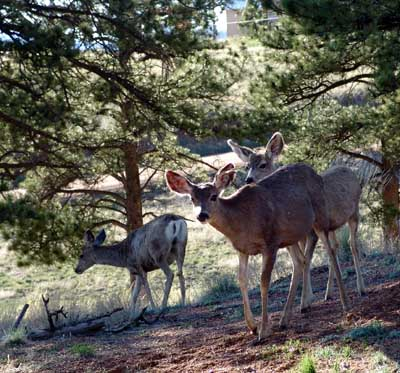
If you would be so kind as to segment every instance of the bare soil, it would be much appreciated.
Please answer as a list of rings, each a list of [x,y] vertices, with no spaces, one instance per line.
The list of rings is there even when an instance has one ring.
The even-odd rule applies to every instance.
[[[22,346],[0,348],[0,370],[8,372],[107,372],[111,373],[148,371],[155,372],[274,372],[297,371],[297,365],[304,354],[313,352],[326,346],[348,346],[349,355],[340,362],[337,371],[360,372],[369,372],[376,363],[368,357],[380,350],[391,363],[388,371],[399,371],[400,353],[400,339],[386,338],[371,338],[358,341],[349,341],[344,338],[347,332],[359,326],[367,325],[377,319],[388,330],[400,330],[400,278],[392,279],[393,267],[383,265],[383,259],[371,258],[366,260],[363,269],[369,294],[360,298],[355,290],[355,276],[350,263],[345,263],[343,271],[347,278],[345,282],[352,308],[346,315],[342,312],[337,291],[333,300],[323,301],[324,289],[327,278],[327,267],[313,269],[312,278],[316,300],[308,313],[300,315],[298,301],[288,330],[279,330],[278,323],[283,304],[286,298],[289,278],[279,280],[273,286],[270,295],[271,320],[274,326],[272,335],[263,345],[253,346],[254,336],[247,332],[243,316],[240,296],[213,304],[171,309],[157,323],[150,326],[145,325],[117,334],[99,333],[93,336],[60,338],[39,342],[28,342]],[[89,345],[94,349],[94,356],[83,357],[73,352],[71,347],[79,343]],[[319,371],[332,371],[331,360],[322,358],[316,362]],[[260,300],[258,291],[253,291],[251,296],[253,308],[256,314],[260,313]]]

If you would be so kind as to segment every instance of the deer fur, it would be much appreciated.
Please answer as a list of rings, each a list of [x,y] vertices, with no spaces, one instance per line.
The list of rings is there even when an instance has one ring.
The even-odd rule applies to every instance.
[[[171,214],[165,214],[157,218],[128,234],[127,238],[120,242],[113,245],[102,245],[106,237],[103,229],[95,239],[91,231],[84,232],[84,246],[75,269],[76,273],[81,274],[95,264],[102,264],[125,268],[129,270],[131,277],[136,277],[132,292],[132,307],[134,312],[142,284],[143,285],[151,306],[155,308],[147,278],[147,273],[160,268],[166,277],[162,308],[166,307],[174,276],[169,266],[176,260],[182,300],[182,304],[185,304],[185,280],[182,272],[187,241],[187,224],[183,217]]]
[[[328,223],[322,179],[307,165],[299,164],[283,167],[258,183],[244,186],[227,198],[221,196],[222,191],[231,184],[236,174],[231,163],[219,170],[212,183],[195,184],[183,176],[173,171],[166,171],[166,181],[169,188],[176,193],[190,195],[197,214],[197,218],[200,222],[209,224],[228,238],[239,253],[239,283],[243,298],[245,319],[250,330],[254,333],[258,333],[258,340],[264,340],[271,332],[271,326],[268,320],[267,303],[271,275],[278,249],[295,244],[309,234],[313,228],[321,239],[334,267],[343,308],[347,309],[347,299],[337,262],[328,240]],[[248,279],[248,256],[262,254],[261,292],[262,306],[262,320],[258,329],[250,307],[247,285]],[[291,313],[296,291],[302,272],[297,270],[293,275],[288,297],[280,324],[286,327]]]
[[[359,217],[359,202],[361,194],[361,187],[357,177],[352,170],[347,167],[341,166],[334,166],[321,174],[324,184],[329,221],[329,238],[335,252],[336,258],[339,247],[339,245],[335,232],[335,230],[347,223],[349,227],[350,235],[350,244],[355,268],[357,276],[357,287],[359,295],[364,295],[366,291],[361,271],[360,261],[356,238],[357,234]],[[268,142],[264,153],[258,153],[247,147],[240,146],[231,140],[227,140],[228,144],[240,159],[246,163],[248,171],[246,179],[246,183],[256,182],[269,175],[276,169],[274,162],[284,148],[284,140],[282,135],[278,132],[273,134]],[[317,241],[316,235],[310,235],[313,242],[309,253],[305,253],[305,265],[303,277],[304,282],[301,305],[303,311],[309,307],[313,299],[310,275],[310,269],[312,257]],[[331,264],[330,266],[325,299],[332,298],[333,288],[334,272]],[[300,247],[304,247],[304,242],[300,241]]]

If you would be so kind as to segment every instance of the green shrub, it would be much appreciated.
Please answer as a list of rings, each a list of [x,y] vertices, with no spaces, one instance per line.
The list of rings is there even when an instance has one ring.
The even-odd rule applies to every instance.
[[[12,347],[22,345],[26,343],[26,336],[25,331],[21,329],[16,329],[18,330],[13,330],[6,334],[3,341],[6,346]]]
[[[83,343],[79,343],[72,346],[71,347],[71,352],[80,356],[81,357],[93,357],[95,354],[95,350],[93,347],[93,346]]]
[[[345,338],[347,338],[351,340],[357,340],[371,338],[380,338],[384,337],[387,333],[387,331],[382,325],[379,321],[375,321],[370,324],[369,325],[355,328],[346,333]]]
[[[301,373],[315,373],[316,371],[315,365],[313,360],[311,356],[307,354],[308,355],[304,355],[301,360],[298,367],[298,371]]]
[[[400,339],[400,330],[394,330],[388,333],[387,338],[392,339]]]

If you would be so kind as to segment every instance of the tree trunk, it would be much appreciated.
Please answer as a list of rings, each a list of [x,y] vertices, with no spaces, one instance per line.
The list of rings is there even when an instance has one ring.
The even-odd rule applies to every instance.
[[[126,202],[127,222],[128,232],[137,229],[143,225],[142,210],[142,201],[140,180],[139,171],[139,161],[136,146],[135,144],[128,144],[123,149],[124,153],[126,181],[125,190],[126,188]]]
[[[383,205],[383,229],[385,245],[387,247],[399,240],[399,228],[398,224],[399,212],[399,182],[395,174],[393,164],[390,160],[386,160],[383,153],[383,185],[382,189]]]

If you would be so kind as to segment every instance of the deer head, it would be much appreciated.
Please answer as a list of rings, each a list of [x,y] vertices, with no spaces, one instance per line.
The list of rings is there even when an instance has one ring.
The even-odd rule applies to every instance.
[[[93,233],[89,230],[84,233],[84,245],[82,251],[82,253],[79,258],[78,263],[75,269],[76,274],[81,274],[95,264],[96,264],[95,254],[94,252],[96,248],[100,247],[105,240],[106,236],[105,230],[102,229],[95,239]]]
[[[167,184],[170,190],[183,195],[190,195],[195,209],[197,219],[202,223],[206,223],[212,219],[217,210],[218,199],[223,190],[231,184],[235,177],[234,165],[230,163],[218,170],[213,181],[209,183],[195,184],[183,176],[173,171],[167,171],[165,175]]]
[[[246,179],[246,183],[250,183],[255,182],[269,175],[275,170],[274,165],[274,161],[280,154],[284,146],[283,136],[278,132],[274,132],[266,146],[265,152],[260,154],[245,146],[241,146],[229,139],[227,142],[230,147],[242,161],[246,163],[246,168],[248,171]]]

